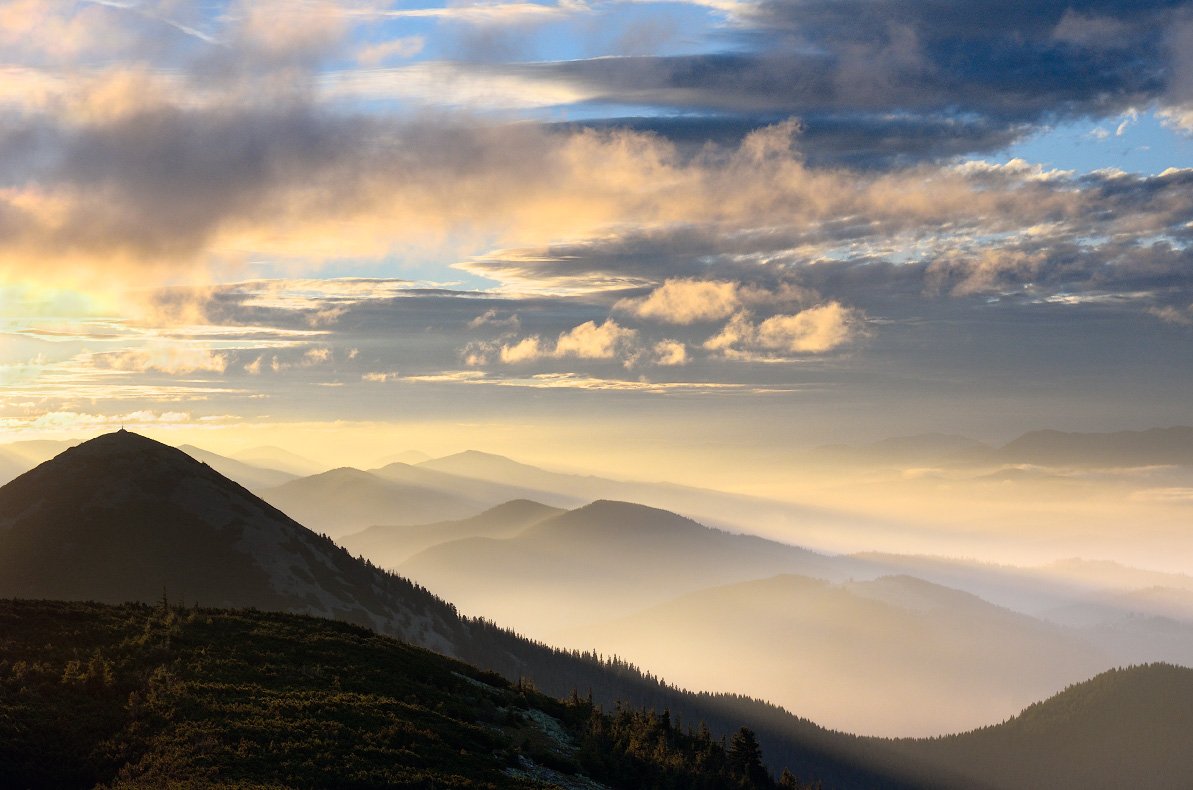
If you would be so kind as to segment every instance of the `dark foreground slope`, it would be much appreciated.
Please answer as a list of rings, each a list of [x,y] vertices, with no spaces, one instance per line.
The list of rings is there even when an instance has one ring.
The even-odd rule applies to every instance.
[[[1158,664],[1108,671],[1031,707],[1004,723],[945,738],[893,741],[895,751],[963,777],[966,786],[1014,790],[1077,788],[1084,790],[1186,790],[1193,785],[1193,669]],[[931,774],[923,774],[923,784],[948,788],[950,781],[927,781]]]
[[[176,449],[122,430],[79,445],[0,488],[0,597],[87,600],[113,603],[160,600],[164,589],[171,600],[220,607],[248,607],[328,617],[354,623],[498,673],[509,679],[528,678],[543,692],[562,698],[577,690],[610,710],[619,702],[660,711],[667,709],[687,723],[707,722],[714,737],[730,736],[745,724],[756,731],[769,767],[777,773],[787,766],[800,777],[822,779],[829,787],[902,787],[879,758],[882,746],[826,731],[779,708],[740,696],[700,694],[679,690],[624,663],[534,643],[488,622],[461,617],[454,607],[407,580],[354,558],[327,538],[315,534],[234,483]]]
[[[455,661],[353,626],[320,619],[260,612],[36,601],[0,601],[0,787],[145,787],[221,785],[350,788],[389,786],[452,787],[522,787],[541,781],[559,787],[773,788],[744,734],[727,750],[707,735],[684,732],[666,717],[627,711],[605,716],[583,699],[560,702]]]

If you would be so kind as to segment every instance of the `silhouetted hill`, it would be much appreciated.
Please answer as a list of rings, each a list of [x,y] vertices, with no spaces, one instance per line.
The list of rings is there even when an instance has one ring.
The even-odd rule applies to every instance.
[[[415,524],[470,516],[484,509],[485,504],[446,491],[388,480],[366,471],[345,467],[292,481],[281,486],[259,491],[261,497],[311,528],[335,537],[356,532],[374,525]]]
[[[1081,788],[1085,790],[1186,790],[1193,779],[1193,669],[1155,664],[1107,672],[1029,707],[1007,722],[959,735],[927,740],[887,742],[898,752],[965,777],[967,786],[1011,790],[1051,790],[1055,788]],[[932,782],[935,787],[956,787],[955,780]]]
[[[508,538],[472,537],[433,546],[399,565],[401,572],[469,609],[545,639],[557,629],[618,616],[707,586],[741,581],[786,572],[833,578],[841,573],[832,559],[804,549],[749,536],[715,530],[668,511],[625,502],[598,501],[584,507],[544,519]]]
[[[858,763],[853,752],[843,759],[844,744],[856,741],[829,732],[766,703],[735,695],[691,693],[676,689],[622,661],[546,647],[487,622],[459,617],[454,607],[412,583],[359,560],[181,451],[131,433],[117,432],[81,444],[0,488],[0,597],[106,601],[158,601],[165,591],[172,601],[317,614],[356,623],[516,679],[529,677],[540,690],[557,697],[592,690],[594,701],[611,711],[618,701],[664,711],[689,723],[707,722],[714,736],[729,735],[745,724],[754,729],[773,770],[789,766],[801,777],[823,779],[833,787],[902,787],[872,761]]]
[[[386,568],[395,568],[411,556],[434,545],[470,537],[504,538],[513,536],[535,523],[551,516],[565,512],[560,509],[529,500],[519,499],[501,504],[470,518],[423,525],[395,526],[377,526],[340,538],[340,544],[354,553],[365,556],[375,563]]]
[[[269,613],[139,605],[110,606],[42,601],[0,601],[0,785],[9,788],[157,787],[202,786],[357,788],[389,786],[446,787],[623,787],[774,788],[758,764],[748,765],[705,733],[687,733],[664,715],[626,710],[606,716],[578,696],[565,704],[467,665],[356,627],[324,620]]]
[[[413,640],[416,630],[439,636],[433,641],[448,653],[456,626],[453,613],[415,586],[361,564],[329,540],[315,534],[207,466],[176,449],[127,431],[104,435],[73,448],[0,488],[0,596],[117,602],[157,600],[163,593],[206,605],[243,606],[314,614],[356,622]]]

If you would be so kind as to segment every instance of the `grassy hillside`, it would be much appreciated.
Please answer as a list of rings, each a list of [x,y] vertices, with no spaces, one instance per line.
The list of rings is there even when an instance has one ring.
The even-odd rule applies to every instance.
[[[1084,790],[1116,790],[1120,788],[1159,790],[1185,790],[1193,785],[1193,669],[1160,664],[1109,671],[1029,707],[1004,723],[945,738],[887,742],[897,752],[964,777],[966,786],[1013,790],[1080,788]],[[951,784],[939,781],[925,784],[947,788]]]
[[[626,709],[604,716],[586,700],[557,701],[461,663],[348,624],[296,615],[159,606],[0,600],[0,787],[147,787],[205,785],[362,788],[379,786],[520,787],[544,784],[575,788],[611,787],[736,788],[773,786],[744,735],[725,748],[705,734],[689,733],[664,714]]]

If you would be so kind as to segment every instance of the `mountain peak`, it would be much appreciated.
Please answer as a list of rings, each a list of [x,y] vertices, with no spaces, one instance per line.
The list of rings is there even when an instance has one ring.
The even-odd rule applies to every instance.
[[[114,486],[122,480],[139,478],[149,474],[159,476],[167,471],[173,474],[184,474],[188,471],[209,475],[214,475],[207,465],[196,460],[181,450],[123,428],[94,438],[68,449],[14,481],[11,486],[25,479],[57,478],[62,485],[71,485],[70,478],[82,475],[86,481],[105,480],[107,485]]]
[[[451,610],[403,580],[388,576],[354,559],[328,539],[316,535],[236,483],[177,449],[127,430],[105,434],[64,452],[0,488],[0,596],[119,602],[134,600],[156,601],[166,589],[172,597],[214,606],[251,606],[346,619],[400,636],[413,636],[413,628],[425,625],[424,645],[450,653]]]

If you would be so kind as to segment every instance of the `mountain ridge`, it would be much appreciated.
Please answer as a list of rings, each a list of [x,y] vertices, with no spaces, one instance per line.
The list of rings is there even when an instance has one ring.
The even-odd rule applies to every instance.
[[[354,623],[496,672],[511,680],[531,677],[538,688],[561,699],[576,690],[592,689],[597,702],[611,710],[618,701],[672,712],[688,721],[706,721],[715,735],[730,735],[745,723],[753,728],[775,772],[789,765],[801,775],[847,786],[901,788],[907,785],[881,768],[872,768],[840,755],[840,737],[774,706],[734,694],[705,694],[681,690],[620,660],[577,651],[563,651],[524,638],[487,620],[463,618],[455,607],[407,579],[382,571],[301,525],[244,488],[177,449],[124,431],[87,441],[0,488],[0,597],[154,602],[165,596],[191,604],[245,607],[319,615]]]

